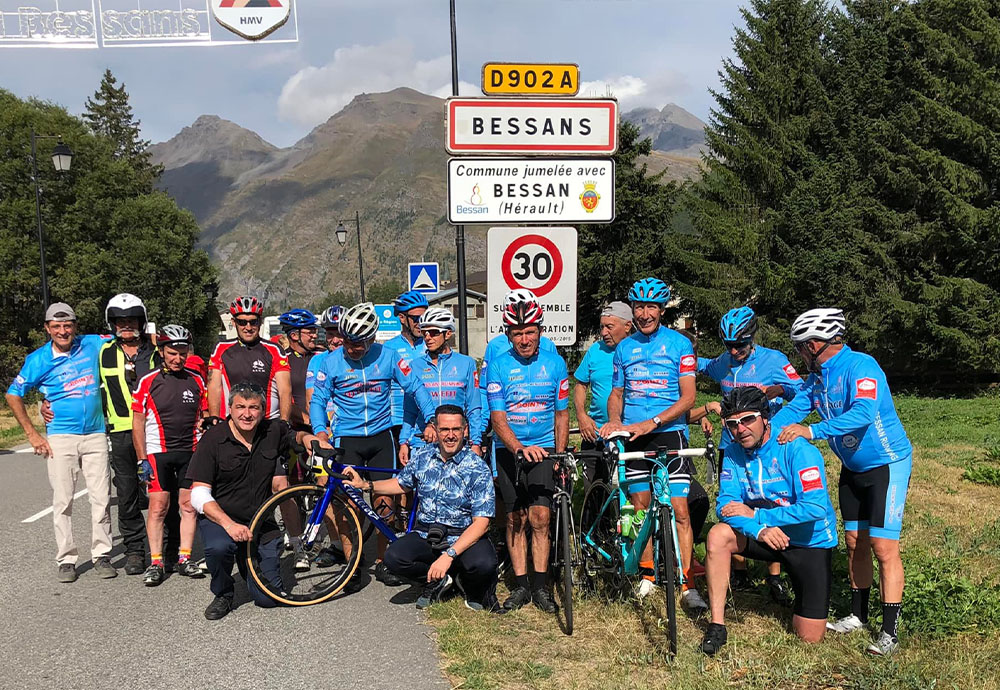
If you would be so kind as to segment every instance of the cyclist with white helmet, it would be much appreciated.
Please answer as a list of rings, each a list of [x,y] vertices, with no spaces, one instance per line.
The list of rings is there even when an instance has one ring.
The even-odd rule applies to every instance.
[[[825,440],[843,464],[839,480],[839,499],[848,551],[853,613],[827,626],[833,631],[845,633],[863,628],[867,621],[869,595],[873,577],[871,553],[878,559],[883,620],[879,636],[868,648],[869,654],[886,655],[898,650],[898,624],[905,578],[898,544],[912,464],[912,446],[899,419],[883,370],[871,356],[853,350],[843,342],[847,322],[841,309],[821,308],[807,311],[796,318],[791,327],[791,340],[811,372],[803,391],[776,414],[771,425],[779,430],[778,443],[788,443],[801,436],[811,440]],[[800,423],[814,409],[823,421],[809,426]]]
[[[625,431],[631,434],[625,445],[627,451],[648,451],[660,448],[679,449],[687,447],[687,415],[694,403],[697,362],[691,341],[679,333],[660,324],[671,295],[670,288],[661,280],[650,277],[637,281],[628,293],[637,332],[622,340],[616,348],[613,359],[612,391],[608,400],[608,423],[599,431],[604,438],[615,432]],[[693,535],[687,498],[691,489],[693,465],[689,459],[678,458],[671,464],[669,477],[671,500],[676,522],[678,543],[685,579],[681,601],[690,609],[708,609],[694,585],[691,571]],[[626,466],[626,477],[646,480],[630,485],[630,500],[637,510],[647,510],[651,501],[650,473],[652,469],[651,460],[630,460]],[[638,594],[644,596],[653,590],[653,560],[652,543],[647,543],[640,558],[643,575]]]
[[[413,360],[425,352],[426,347],[421,335],[419,320],[429,306],[425,295],[419,291],[411,290],[401,294],[393,302],[393,308],[400,321],[401,333],[385,342],[384,346],[397,354],[399,359]],[[404,396],[402,388],[398,384],[392,383],[392,418],[394,437],[398,443],[401,437],[404,411]]]
[[[373,304],[365,302],[347,309],[340,319],[340,327],[345,339],[344,346],[326,357],[316,375],[314,391],[310,406],[312,429],[325,443],[330,437],[327,431],[327,402],[332,399],[338,411],[332,432],[335,445],[344,451],[342,462],[349,465],[390,468],[396,467],[396,444],[392,430],[391,383],[395,382],[412,395],[424,419],[432,419],[435,408],[431,396],[412,374],[412,367],[409,361],[387,347],[374,341],[380,321]],[[378,557],[375,570],[376,578],[390,586],[402,584],[401,580],[387,569],[381,560],[388,541],[380,534],[378,540]],[[391,497],[376,497],[374,508],[381,512],[395,509]],[[433,426],[429,425],[424,430],[425,440],[435,440]],[[350,556],[350,543],[345,541],[345,556]]]
[[[549,559],[551,499],[554,490],[553,461],[548,457],[551,452],[562,453],[567,446],[569,426],[569,383],[566,363],[560,355],[542,350],[543,309],[535,299],[506,304],[502,315],[512,349],[491,362],[487,371],[486,386],[492,426],[503,447],[496,446],[497,487],[506,508],[506,532],[508,549],[517,585],[503,606],[508,611],[522,607],[530,601],[545,612],[554,612],[556,607],[546,584]],[[529,523],[532,536],[530,577],[527,543]]]
[[[468,422],[469,443],[476,454],[482,456],[481,441],[483,430],[478,368],[475,359],[452,350],[449,341],[455,331],[455,320],[451,310],[441,307],[430,307],[420,317],[419,326],[427,351],[411,362],[414,374],[431,395],[436,407],[447,403],[462,408]],[[426,444],[416,435],[431,421],[421,416],[411,396],[407,395],[404,400],[404,421],[400,447],[400,461],[405,465],[409,457],[410,449]]]
[[[289,423],[295,431],[310,431],[311,429],[306,391],[306,380],[309,363],[315,354],[314,349],[317,340],[318,322],[314,314],[305,309],[294,309],[279,315],[279,324],[288,341],[287,356],[289,365],[292,406],[289,418]]]
[[[157,338],[157,345],[163,364],[141,379],[136,390],[132,407],[134,419],[131,431],[139,461],[140,479],[148,485],[149,508],[146,526],[152,560],[144,575],[144,585],[157,587],[166,576],[163,555],[163,523],[170,509],[170,493],[179,492],[180,526],[180,546],[176,572],[181,575],[199,578],[205,575],[190,559],[196,525],[196,514],[190,500],[191,483],[186,476],[188,466],[200,435],[203,414],[207,411],[206,386],[200,375],[185,366],[192,339],[190,332],[182,326],[171,324],[162,328]]]
[[[341,316],[345,308],[337,304],[327,308],[320,317],[320,326],[324,329],[326,338],[326,350],[315,354],[309,362],[306,373],[305,383],[306,401],[306,412],[308,413],[315,385],[315,377],[326,357],[331,353],[342,347],[344,339],[339,326]],[[331,400],[328,404],[328,419],[331,424],[335,414],[335,408]]]

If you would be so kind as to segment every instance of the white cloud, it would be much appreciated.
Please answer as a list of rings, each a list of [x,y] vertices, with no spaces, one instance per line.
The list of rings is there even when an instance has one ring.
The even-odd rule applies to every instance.
[[[278,115],[281,120],[311,127],[323,122],[347,105],[357,94],[389,91],[402,85],[426,93],[443,96],[450,95],[451,73],[450,56],[445,55],[426,60],[415,60],[413,44],[404,39],[397,39],[377,45],[355,45],[336,49],[331,61],[321,67],[309,66],[301,69],[284,84],[278,100]],[[460,93],[474,93],[477,86],[461,82]]]
[[[613,96],[617,98],[624,110],[642,106],[661,108],[668,103],[681,101],[690,88],[683,76],[674,72],[664,70],[649,78],[627,75],[612,77],[606,79],[582,82],[579,93],[580,97],[600,97]]]

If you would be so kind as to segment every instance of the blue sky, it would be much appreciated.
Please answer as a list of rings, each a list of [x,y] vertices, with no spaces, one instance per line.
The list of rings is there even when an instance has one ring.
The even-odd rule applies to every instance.
[[[107,66],[126,84],[145,137],[155,142],[167,140],[202,114],[215,114],[255,131],[275,145],[288,146],[334,114],[360,92],[381,92],[403,85],[439,95],[450,95],[450,56],[447,0],[300,0],[298,44],[253,44],[207,47],[64,50],[37,48],[7,48],[0,51],[0,86],[22,97],[34,96],[57,102],[78,114]],[[723,57],[730,56],[733,27],[741,23],[738,3],[721,0],[457,0],[458,50],[463,95],[477,95],[481,65],[488,61],[574,62],[580,65],[584,94],[602,95],[609,86],[627,108],[675,103],[707,120]]]

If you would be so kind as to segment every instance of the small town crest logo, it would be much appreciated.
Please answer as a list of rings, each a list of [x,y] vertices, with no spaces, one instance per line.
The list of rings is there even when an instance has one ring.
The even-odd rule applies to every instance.
[[[214,18],[226,29],[248,40],[258,40],[265,37],[286,23],[290,15],[292,0],[211,0],[211,7]]]
[[[583,207],[587,213],[592,213],[597,207],[601,197],[596,191],[596,182],[590,181],[584,182],[584,192],[580,194],[579,198]]]

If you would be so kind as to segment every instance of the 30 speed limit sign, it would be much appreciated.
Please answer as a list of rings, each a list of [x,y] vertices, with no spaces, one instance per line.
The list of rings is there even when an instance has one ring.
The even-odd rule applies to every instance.
[[[529,228],[493,227],[488,231],[488,289],[489,309],[488,326],[490,339],[503,331],[502,309],[504,296],[511,290],[522,288],[531,290],[539,299],[545,312],[545,335],[558,345],[573,345],[576,341],[577,231],[571,227],[533,227]]]

